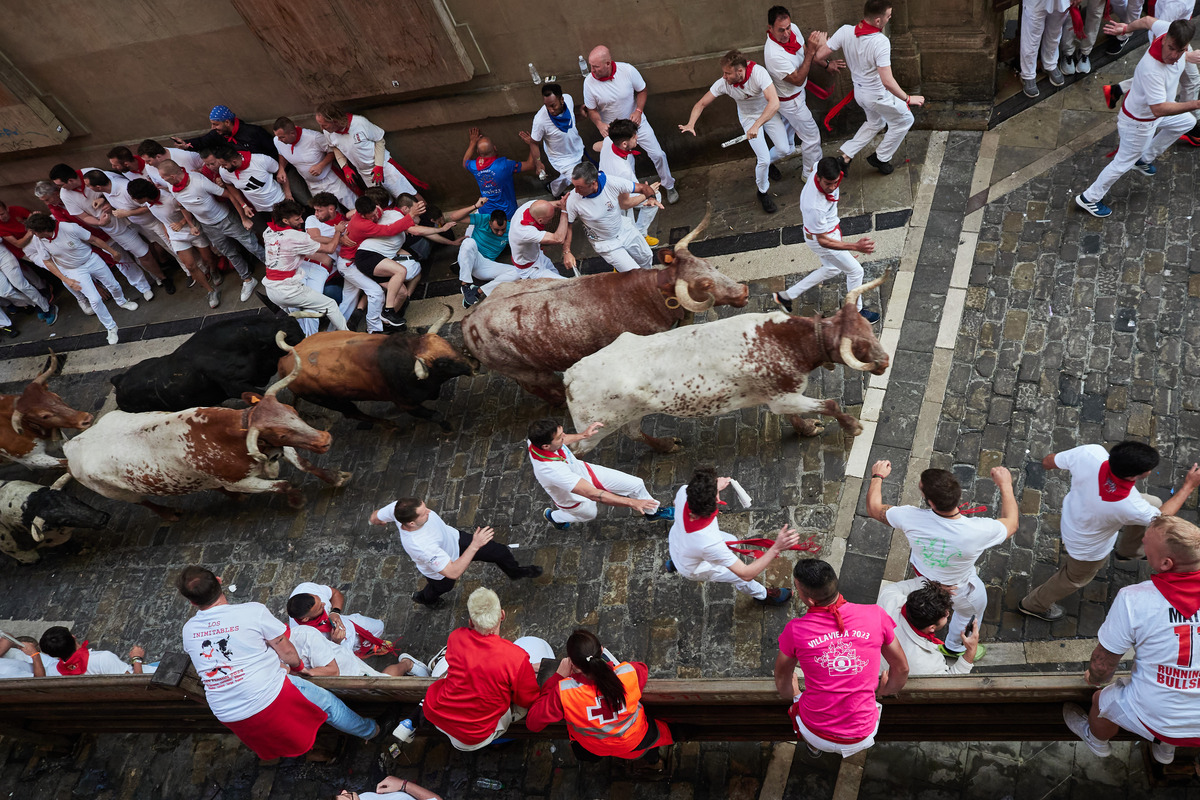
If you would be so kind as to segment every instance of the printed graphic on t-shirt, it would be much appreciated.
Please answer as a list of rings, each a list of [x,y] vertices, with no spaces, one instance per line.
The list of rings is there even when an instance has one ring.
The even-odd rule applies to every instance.
[[[831,676],[838,674],[858,674],[867,666],[867,662],[859,657],[852,642],[847,639],[836,639],[829,646],[815,661],[820,665],[826,668]]]
[[[945,569],[951,567],[951,560],[962,556],[962,552],[945,539],[931,539],[920,542],[922,559],[926,563],[936,567]]]
[[[215,641],[215,646],[212,639],[205,639],[201,644],[201,657],[208,660],[208,667],[201,673],[204,678],[213,678],[230,675],[233,670],[232,660],[233,652],[228,648],[229,636]]]

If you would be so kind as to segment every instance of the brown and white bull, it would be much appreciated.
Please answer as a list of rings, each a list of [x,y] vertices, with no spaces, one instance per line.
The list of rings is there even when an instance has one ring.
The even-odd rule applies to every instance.
[[[705,311],[715,305],[746,306],[749,288],[721,274],[705,260],[691,255],[688,245],[708,224],[711,211],[701,223],[675,246],[673,263],[662,269],[604,273],[565,281],[538,279],[502,284],[462,322],[465,345],[485,367],[516,380],[523,389],[558,407],[566,401],[561,373],[583,358],[599,351],[625,332],[646,335],[668,330],[682,321],[689,312]]]
[[[47,443],[58,438],[61,429],[86,429],[93,423],[93,415],[73,409],[47,387],[48,379],[55,374],[61,365],[59,358],[52,351],[47,367],[27,385],[20,395],[0,395],[0,462],[10,460],[30,468],[55,468],[63,465],[63,459],[45,453]]]
[[[296,453],[297,448],[318,453],[328,452],[332,435],[308,426],[291,406],[283,404],[274,396],[297,377],[301,367],[298,361],[290,374],[267,389],[263,396],[248,392],[242,396],[250,405],[245,409],[202,407],[177,412],[107,413],[91,428],[63,445],[71,476],[95,492],[111,499],[139,503],[168,519],[178,519],[178,512],[145,499],[216,489],[229,493],[253,493],[272,492],[286,494],[292,508],[303,506],[303,495],[286,480],[278,480],[280,455],[295,466],[335,486],[342,486],[352,476],[347,472],[333,473],[317,468]]]
[[[639,426],[644,415],[659,413],[680,417],[713,416],[765,403],[772,412],[787,416],[799,435],[816,435],[820,425],[799,415],[818,411],[837,419],[843,430],[855,436],[863,430],[857,419],[843,412],[835,399],[821,400],[804,396],[808,373],[818,367],[842,364],[851,369],[882,375],[890,361],[857,307],[857,294],[880,285],[887,275],[848,294],[842,308],[831,318],[804,318],[783,313],[747,314],[648,336],[624,334],[609,346],[569,368],[564,377],[569,408],[577,431],[599,421],[606,425],[598,433],[571,446],[579,454],[592,449],[608,434],[623,428],[661,453],[678,449],[679,440],[647,436]]]

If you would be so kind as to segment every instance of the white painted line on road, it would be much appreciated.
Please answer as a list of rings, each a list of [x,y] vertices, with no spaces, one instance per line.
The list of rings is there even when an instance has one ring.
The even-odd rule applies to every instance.
[[[759,796],[759,800],[782,800],[793,763],[797,742],[778,742],[773,747],[773,753],[765,774]]]

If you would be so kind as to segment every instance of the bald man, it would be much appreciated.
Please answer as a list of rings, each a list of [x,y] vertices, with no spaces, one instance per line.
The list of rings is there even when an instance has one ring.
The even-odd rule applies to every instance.
[[[491,139],[483,135],[480,129],[474,127],[469,130],[469,142],[462,164],[472,175],[478,184],[481,196],[487,201],[477,212],[488,215],[495,210],[503,211],[507,217],[512,218],[517,208],[513,175],[517,173],[533,171],[540,156],[540,149],[526,130],[517,133],[529,147],[529,155],[525,161],[517,162],[499,155]]]
[[[513,263],[520,273],[517,279],[540,278],[563,278],[542,250],[545,245],[562,245],[566,239],[569,226],[566,214],[561,215],[556,229],[552,232],[547,230],[561,209],[558,204],[543,200],[533,200],[517,208],[510,227],[509,240]]]
[[[665,154],[644,114],[644,109],[648,94],[645,82],[638,70],[626,62],[615,62],[606,46],[597,46],[588,56],[589,73],[584,82],[584,109],[603,137],[608,137],[608,124],[619,119],[629,119],[638,125],[637,139],[641,149],[654,163],[668,203],[673,204],[678,201],[679,197]]]

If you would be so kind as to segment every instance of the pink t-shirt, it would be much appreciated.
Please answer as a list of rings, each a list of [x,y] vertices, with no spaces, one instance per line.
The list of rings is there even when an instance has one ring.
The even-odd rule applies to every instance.
[[[825,611],[810,612],[789,622],[779,637],[780,650],[786,655],[795,657],[804,675],[804,689],[798,704],[798,713],[805,725],[816,734],[831,740],[858,741],[874,732],[878,714],[875,697],[880,672],[881,648],[894,640],[895,623],[880,606],[846,603],[839,608],[846,630],[840,634],[833,615]]]

